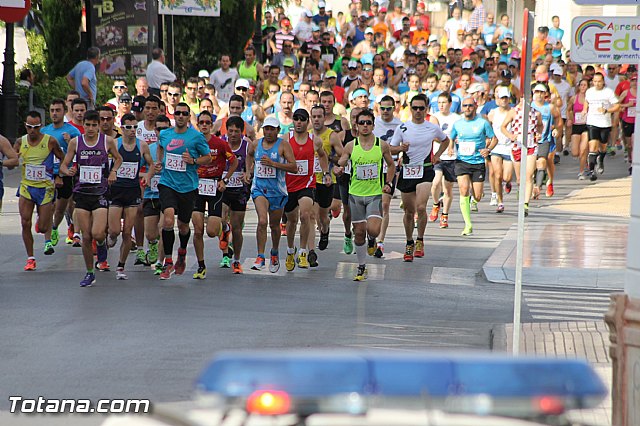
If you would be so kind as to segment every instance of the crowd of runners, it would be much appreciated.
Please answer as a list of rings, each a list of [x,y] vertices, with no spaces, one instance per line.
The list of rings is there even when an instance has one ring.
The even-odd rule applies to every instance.
[[[114,79],[114,99],[97,107],[93,69],[101,53],[94,47],[67,77],[72,89],[64,99],[54,99],[48,107],[50,125],[35,111],[24,117],[25,134],[13,144],[0,136],[0,184],[3,168],[20,167],[21,179],[17,193],[26,258],[25,272],[37,269],[32,228],[44,237],[44,255],[52,255],[60,241],[81,248],[87,270],[80,286],[94,285],[97,271],[109,271],[108,249],[119,250],[115,279],[128,279],[125,267],[131,252],[136,259],[128,262],[149,267],[163,280],[185,273],[187,248],[192,242],[198,264],[193,279],[206,279],[208,259],[220,257],[204,251],[204,237],[218,239],[222,267],[241,275],[243,249],[258,252],[251,269],[278,272],[281,259],[281,236],[286,236],[285,269],[318,267],[318,253],[330,246],[330,223],[341,216],[343,253],[357,255],[356,282],[367,278],[367,256],[384,257],[391,199],[400,194],[406,243],[404,262],[425,256],[424,234],[429,221],[447,230],[457,183],[459,213],[464,220],[463,237],[473,234],[472,214],[485,198],[498,215],[505,211],[504,198],[525,173],[525,216],[539,196],[553,197],[555,169],[571,155],[579,160],[579,180],[595,181],[604,173],[606,155],[625,155],[631,161],[636,103],[637,69],[631,65],[577,65],[562,44],[558,17],[553,18],[552,27],[539,26],[533,45],[532,87],[520,89],[520,52],[507,14],[496,25],[479,0],[467,22],[453,0],[442,35],[430,34],[430,18],[421,2],[413,16],[406,15],[399,3],[372,2],[371,10],[364,12],[358,0],[352,2],[350,16],[334,16],[323,0],[309,11],[297,0],[288,8],[265,11],[263,61],[258,63],[255,48],[249,45],[235,68],[229,55],[221,55],[219,68],[179,81],[164,64],[163,50],[155,48],[151,65],[130,93],[125,80]],[[256,244],[246,248],[243,239],[244,218],[251,201],[257,214]],[[530,116],[524,117],[524,90],[532,90]],[[525,119],[530,131],[522,136]]]

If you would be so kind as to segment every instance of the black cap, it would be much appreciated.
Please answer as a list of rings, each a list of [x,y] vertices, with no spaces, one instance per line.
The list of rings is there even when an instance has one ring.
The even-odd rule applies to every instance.
[[[503,69],[501,73],[501,77],[504,78],[511,79],[512,77],[512,73],[507,69]]]
[[[146,100],[147,99],[143,96],[137,96],[133,98],[133,101],[131,110],[134,112],[142,112],[144,108]]]
[[[293,112],[293,116],[301,116],[305,118],[305,120],[309,121],[309,115],[308,111],[302,108],[299,108]]]

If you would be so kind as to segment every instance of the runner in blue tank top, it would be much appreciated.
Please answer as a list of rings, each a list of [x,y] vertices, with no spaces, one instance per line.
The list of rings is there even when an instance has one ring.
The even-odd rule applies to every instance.
[[[554,160],[556,147],[555,138],[558,134],[558,129],[563,127],[563,121],[559,110],[556,106],[549,103],[548,98],[549,91],[545,83],[537,83],[533,90],[533,100],[531,107],[541,114],[543,125],[543,131],[538,146],[536,165],[536,172],[533,190],[533,198],[537,199],[540,193],[540,189],[544,183],[545,171],[548,171],[548,179],[546,183],[546,196],[550,197],[554,195],[553,180],[555,172],[555,167]]]
[[[261,270],[265,265],[265,250],[267,235],[267,222],[271,228],[272,240],[271,261],[269,271],[275,274],[279,268],[278,248],[281,234],[280,223],[284,207],[287,201],[286,172],[297,173],[297,166],[294,154],[290,145],[278,137],[280,126],[278,119],[272,116],[266,118],[262,126],[264,134],[264,138],[252,143],[248,151],[246,166],[248,174],[254,174],[251,196],[254,202],[258,219],[258,224],[256,232],[258,255],[252,269]]]
[[[118,150],[114,139],[99,132],[99,113],[95,111],[89,111],[84,116],[83,123],[85,134],[70,140],[66,156],[60,165],[60,174],[68,176],[77,176],[77,182],[73,189],[77,224],[82,234],[82,250],[87,272],[80,285],[87,288],[95,283],[92,243],[92,239],[96,239],[97,249],[97,268],[104,271],[109,269],[107,258],[106,234],[108,214],[108,205],[106,194],[109,185],[114,183],[117,179],[116,173],[122,162],[122,158]],[[113,167],[109,172],[109,153],[114,160]]]

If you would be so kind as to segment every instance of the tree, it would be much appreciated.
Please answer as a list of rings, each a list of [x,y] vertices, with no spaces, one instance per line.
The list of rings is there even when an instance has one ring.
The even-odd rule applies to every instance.
[[[42,14],[44,25],[44,33],[47,46],[47,71],[50,78],[65,75],[75,64],[82,56],[78,50],[80,42],[80,30],[82,11],[82,2],[78,0],[42,0]]]

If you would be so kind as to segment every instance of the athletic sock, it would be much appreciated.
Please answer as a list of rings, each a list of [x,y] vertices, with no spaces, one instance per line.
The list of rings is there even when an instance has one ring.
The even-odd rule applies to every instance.
[[[200,268],[204,268],[206,267],[205,265],[205,261],[203,260],[198,260],[198,265]]]
[[[350,239],[352,238],[352,234],[350,233],[345,233],[345,237],[346,237]]]
[[[544,179],[545,171],[544,169],[539,169],[536,171],[535,182],[536,180],[536,185],[537,187],[541,187],[543,183]]]
[[[162,229],[162,238],[164,249],[165,256],[169,258],[172,254],[173,250],[173,246],[175,241],[175,233],[173,229],[165,230],[167,229]]]
[[[180,247],[182,249],[186,249],[188,245],[191,233],[189,229],[186,234],[182,235],[184,234],[179,233]]]
[[[118,262],[118,263],[117,267],[120,268],[124,268],[125,264],[124,262]]]
[[[287,248],[287,254],[294,254],[295,252],[295,248]]]
[[[358,263],[360,265],[364,265],[366,262],[366,258],[367,254],[366,249],[366,244],[362,243],[364,244],[360,245],[356,244],[356,251]]]
[[[467,227],[471,227],[472,225],[471,219],[470,200],[470,196],[466,196],[466,197],[461,196],[459,202],[462,215],[465,222],[465,226]]]
[[[588,160],[589,170],[592,171],[595,169],[596,161],[598,154],[597,152],[589,152],[588,156]]]
[[[606,156],[606,151],[604,152],[600,152],[598,155],[600,159],[601,165],[605,164],[604,163],[604,160]]]
[[[45,245],[47,243],[51,243],[51,241],[52,240],[48,239],[46,240],[45,241]]]
[[[301,254],[306,254],[307,252],[307,250],[305,249],[300,249],[299,252]]]
[[[279,254],[278,250],[272,248],[270,252],[271,256],[278,256]]]

